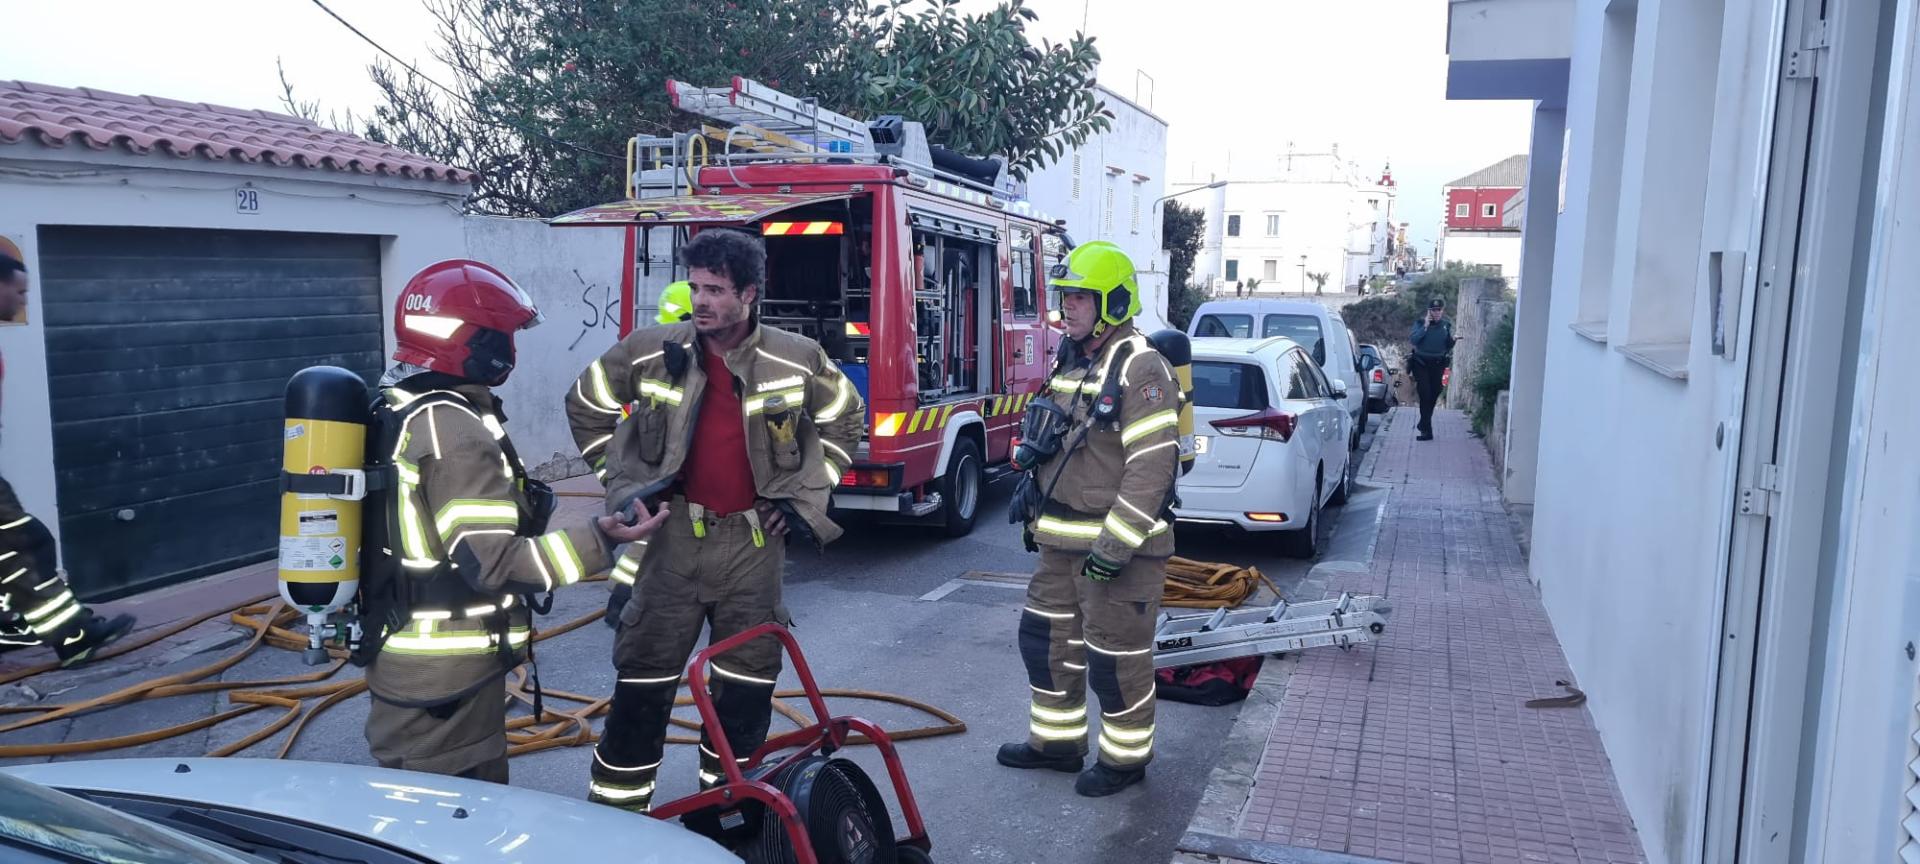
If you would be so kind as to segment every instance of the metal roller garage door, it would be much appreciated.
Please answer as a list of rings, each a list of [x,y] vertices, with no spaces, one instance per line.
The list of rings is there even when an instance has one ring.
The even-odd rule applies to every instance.
[[[77,593],[88,599],[105,599],[272,558],[276,544],[283,386],[294,371],[317,363],[343,366],[371,380],[380,372],[383,350],[378,238],[366,236],[112,227],[43,227],[39,233],[39,287],[44,305],[63,560]]]

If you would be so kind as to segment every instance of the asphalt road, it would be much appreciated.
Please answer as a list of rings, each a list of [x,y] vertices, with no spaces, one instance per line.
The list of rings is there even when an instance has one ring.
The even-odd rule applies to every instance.
[[[848,535],[824,554],[790,550],[785,600],[796,618],[796,634],[822,687],[880,690],[922,700],[958,715],[968,726],[966,733],[900,744],[903,760],[934,843],[936,860],[999,862],[1155,862],[1167,860],[1188,824],[1239,708],[1161,703],[1155,759],[1145,783],[1109,799],[1091,800],[1074,795],[1071,774],[1006,770],[992,761],[997,744],[1026,738],[1028,691],[1014,638],[1022,591],[1004,586],[964,584],[934,599],[924,599],[967,572],[1024,575],[1034,561],[1004,517],[1011,481],[987,489],[980,524],[970,537],[949,540],[917,527],[850,524]],[[231,708],[218,693],[157,700],[6,734],[6,744],[21,744],[110,737],[188,721]],[[539,673],[546,688],[599,696],[611,693],[611,631],[597,623],[539,645]],[[1287,591],[1313,563],[1283,559],[1270,539],[1182,528],[1178,547],[1183,557],[1256,566]],[[290,756],[294,759],[370,763],[361,730],[366,708],[364,695],[314,718]],[[575,797],[584,796],[590,753],[585,747],[555,749],[514,759],[512,784]],[[262,711],[206,730],[101,756],[199,756],[265,725],[275,712]],[[69,701],[109,692],[133,680],[198,667],[234,649],[225,648],[90,681],[48,699]],[[250,681],[309,673],[296,654],[265,648],[223,673],[225,680]],[[841,700],[831,707],[899,730],[938,722],[897,706]],[[694,791],[694,748],[670,747],[656,801]],[[549,621],[564,621],[603,607],[607,588],[596,583],[560,593]],[[869,747],[850,750],[885,789],[884,770]],[[1322,529],[1333,532],[1373,514],[1329,512]],[[271,757],[284,733],[241,754]]]

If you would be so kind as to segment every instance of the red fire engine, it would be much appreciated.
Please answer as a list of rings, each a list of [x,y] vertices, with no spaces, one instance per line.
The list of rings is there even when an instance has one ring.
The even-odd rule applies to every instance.
[[[886,117],[870,125],[834,113],[738,77],[729,88],[702,89],[669,82],[675,106],[730,124],[666,138],[635,138],[627,199],[556,217],[553,225],[628,225],[629,266],[622,294],[622,336],[650,297],[637,297],[635,273],[649,268],[656,230],[674,245],[709,227],[754,231],[764,237],[769,267],[760,310],[763,323],[817,338],[853,381],[869,405],[867,435],[833,497],[836,508],[938,520],[955,537],[973,529],[985,480],[1006,468],[1023,408],[1041,388],[1059,332],[1049,323],[1044,271],[1070,244],[1063,231],[1013,195],[1000,162],[962,157],[926,144],[920,125]]]

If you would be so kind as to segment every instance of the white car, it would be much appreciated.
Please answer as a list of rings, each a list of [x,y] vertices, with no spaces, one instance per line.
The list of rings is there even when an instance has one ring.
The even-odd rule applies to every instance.
[[[1218,338],[1254,338],[1287,337],[1304,349],[1329,379],[1345,379],[1357,385],[1341,400],[1350,418],[1348,449],[1358,450],[1366,414],[1366,392],[1360,384],[1362,375],[1357,342],[1338,313],[1312,300],[1261,299],[1208,300],[1197,308],[1189,325],[1189,336],[1199,340]]]
[[[1196,459],[1192,470],[1178,479],[1176,519],[1188,523],[1232,525],[1251,532],[1279,532],[1285,553],[1307,559],[1317,554],[1318,515],[1323,504],[1344,504],[1350,491],[1348,441],[1353,423],[1344,405],[1346,381],[1327,378],[1307,353],[1289,338],[1262,339],[1195,339],[1191,346]]]
[[[455,862],[579,862],[613,860],[628,864],[738,864],[739,859],[712,841],[673,824],[576,799],[479,781],[353,765],[243,758],[72,760],[0,769],[0,860],[36,864],[83,862],[152,862],[156,864],[336,864],[451,864]]]

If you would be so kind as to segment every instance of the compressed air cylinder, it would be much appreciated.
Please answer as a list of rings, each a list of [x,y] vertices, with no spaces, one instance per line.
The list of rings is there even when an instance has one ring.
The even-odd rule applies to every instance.
[[[1148,337],[1148,342],[1171,364],[1180,392],[1178,426],[1180,469],[1183,475],[1193,469],[1195,457],[1192,393],[1191,348],[1189,338],[1180,331],[1168,329],[1158,331]]]
[[[362,505],[369,407],[367,386],[357,374],[339,367],[319,366],[302,369],[289,380],[286,391],[283,437],[283,472],[279,541],[279,585],[282,598],[307,616],[310,630],[309,661],[325,658],[321,644],[326,633],[328,616],[353,602],[359,583]]]

